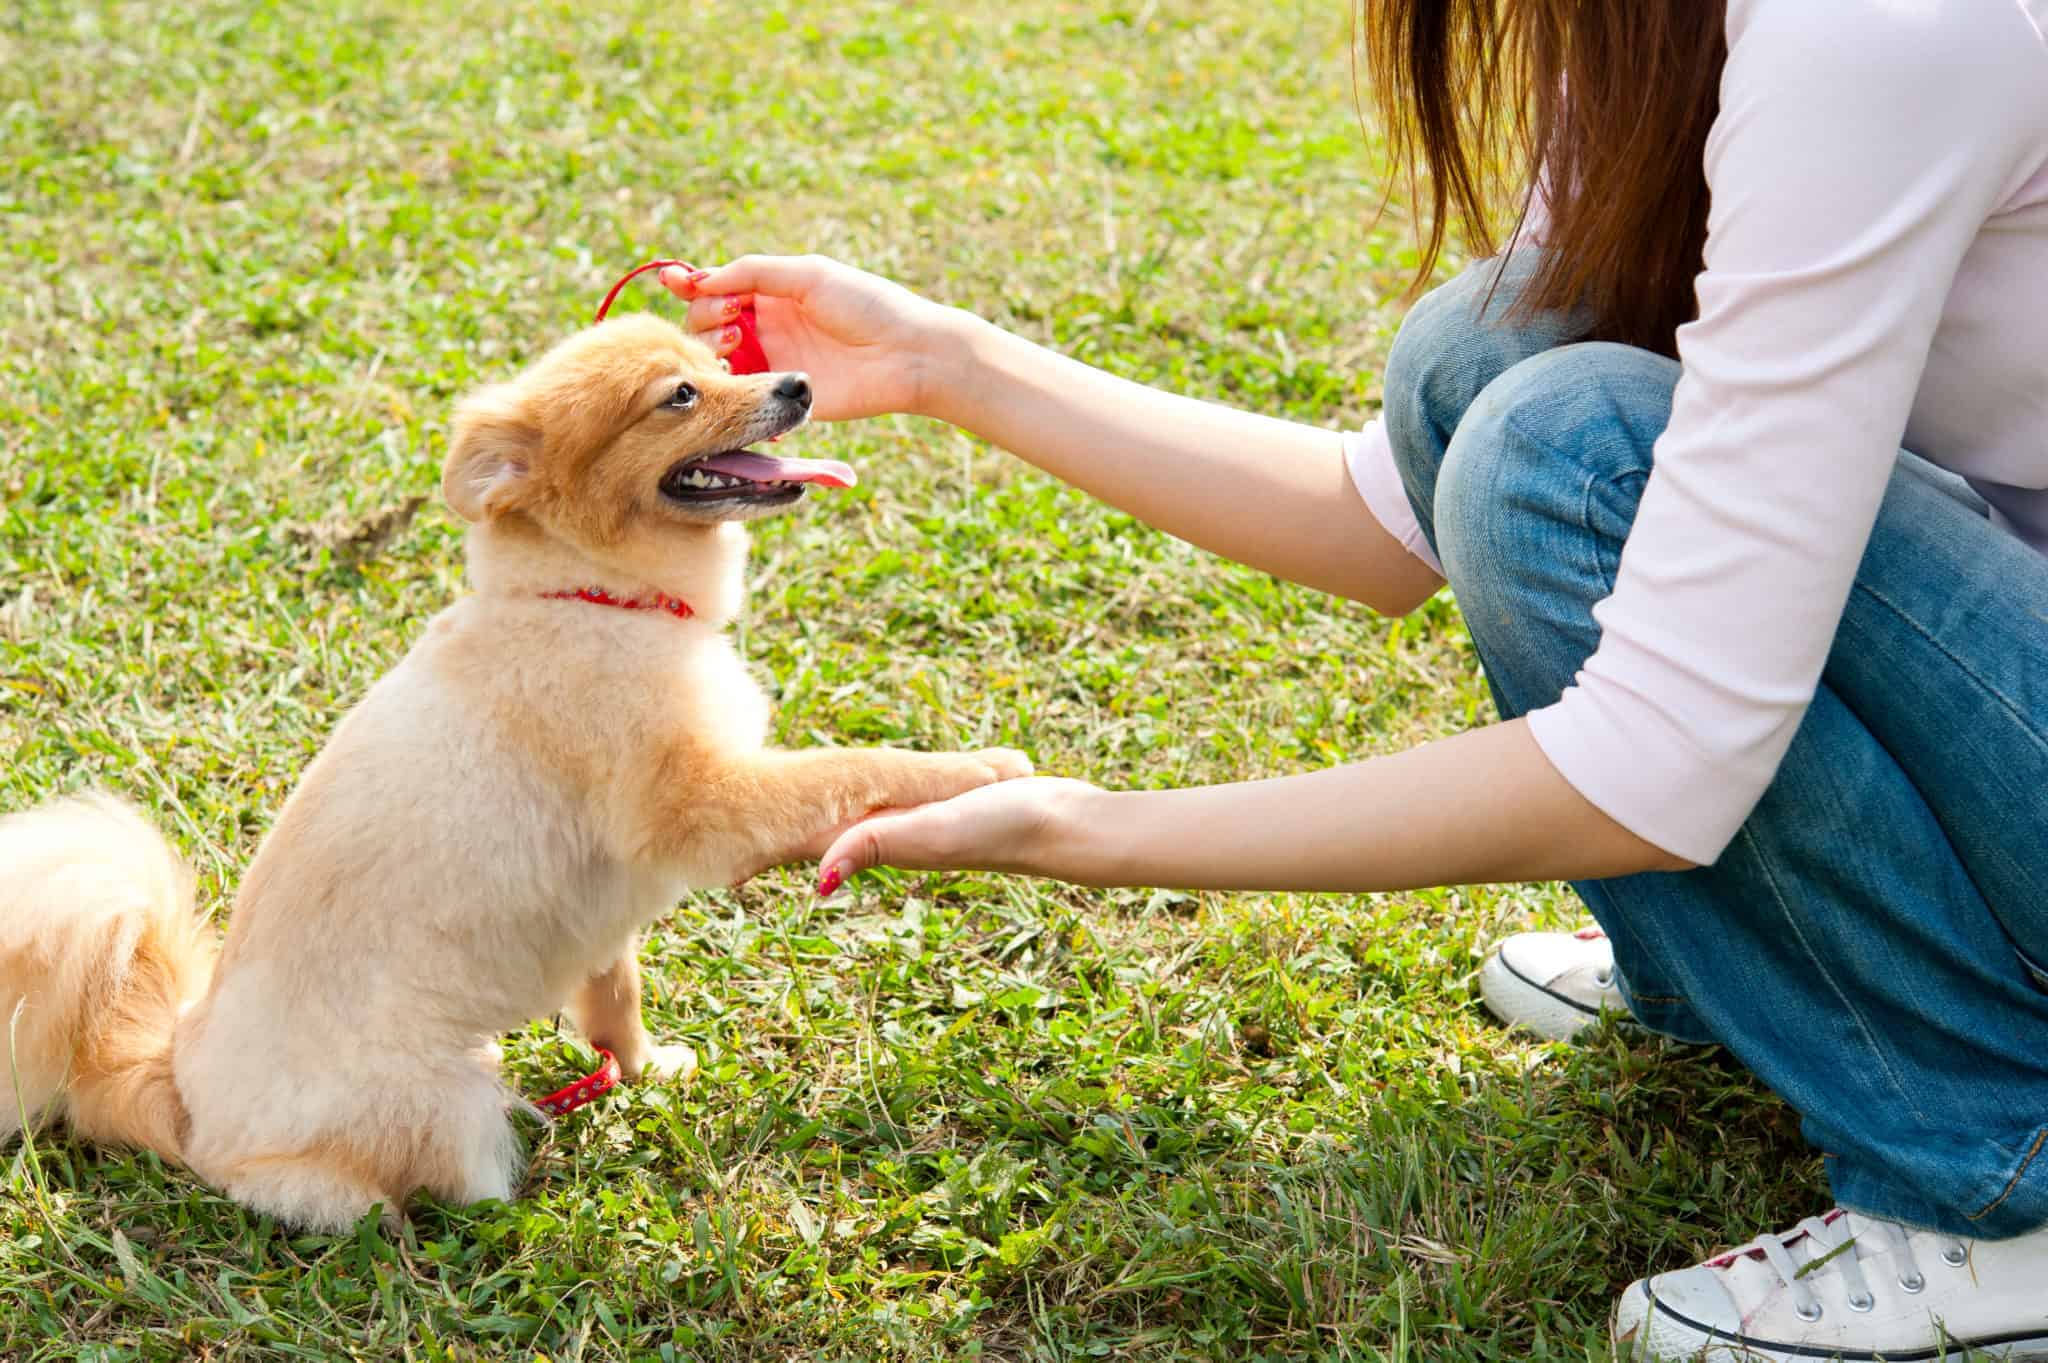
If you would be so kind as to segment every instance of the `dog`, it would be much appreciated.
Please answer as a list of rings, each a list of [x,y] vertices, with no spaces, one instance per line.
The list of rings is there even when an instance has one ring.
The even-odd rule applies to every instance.
[[[512,1198],[524,1164],[494,1037],[562,1011],[632,1079],[692,1065],[685,1050],[656,1047],[641,1021],[636,936],[688,890],[728,885],[809,851],[867,811],[939,801],[1032,770],[1022,753],[765,747],[770,708],[721,630],[742,605],[747,521],[791,507],[813,483],[850,484],[846,465],[749,452],[806,421],[812,394],[801,373],[734,375],[701,344],[655,316],[633,313],[571,335],[513,381],[469,394],[455,411],[441,490],[467,528],[469,592],[433,618],[412,650],[347,714],[287,800],[244,877],[221,945],[195,908],[192,874],[138,813],[104,795],[63,800],[0,820],[0,1027],[15,1090],[0,1107],[0,1141],[28,1122],[61,1118],[84,1140],[152,1149],[249,1208],[306,1230],[343,1231],[376,1206],[392,1221],[419,1190],[456,1203]]]

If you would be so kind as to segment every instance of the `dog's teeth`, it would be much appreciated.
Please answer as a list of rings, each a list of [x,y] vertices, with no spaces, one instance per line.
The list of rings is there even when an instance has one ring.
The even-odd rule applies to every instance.
[[[752,480],[694,468],[682,478],[682,485],[687,488],[705,490],[722,490],[750,486]]]

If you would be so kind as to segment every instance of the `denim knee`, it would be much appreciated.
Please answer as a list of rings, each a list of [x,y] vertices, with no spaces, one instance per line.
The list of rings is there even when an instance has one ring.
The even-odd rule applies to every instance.
[[[1409,311],[1396,337],[1383,376],[1383,419],[1403,484],[1425,531],[1433,537],[1432,512],[1436,479],[1448,443],[1470,405],[1495,378],[1518,363],[1581,333],[1585,320],[1577,314],[1523,316],[1515,307],[1539,265],[1539,253],[1529,250],[1515,253],[1504,263],[1498,259],[1475,262],[1450,281],[1426,295]]]
[[[1654,443],[1668,423],[1677,362],[1647,351],[1611,343],[1583,342],[1556,347],[1518,362],[1488,384],[1466,409],[1437,472],[1432,496],[1437,551],[1505,713],[1518,714],[1557,698],[1598,641],[1589,610],[1612,591],[1620,555],[1650,469]]]

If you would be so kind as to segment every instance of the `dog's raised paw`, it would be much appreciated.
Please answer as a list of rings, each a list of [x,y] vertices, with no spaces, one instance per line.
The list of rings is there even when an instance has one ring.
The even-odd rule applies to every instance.
[[[997,780],[1007,780],[1028,777],[1034,774],[1035,768],[1032,759],[1021,751],[1004,748],[990,748],[977,751],[975,756],[995,771]]]

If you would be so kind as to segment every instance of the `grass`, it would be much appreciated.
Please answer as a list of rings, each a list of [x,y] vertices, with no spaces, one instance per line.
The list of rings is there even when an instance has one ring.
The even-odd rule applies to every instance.
[[[647,256],[813,248],[855,260],[1129,376],[1325,424],[1366,418],[1412,256],[1400,215],[1370,224],[1383,167],[1349,100],[1344,6],[1335,0],[830,6],[342,0],[317,5],[12,2],[0,28],[0,768],[0,810],[96,782],[142,802],[191,857],[218,912],[287,788],[339,716],[461,586],[459,531],[432,494],[450,401],[580,323],[616,272]],[[144,1156],[92,1150],[55,1131],[0,1158],[0,1359],[1537,1359],[1597,1357],[1610,1296],[1627,1281],[1823,1203],[1821,1179],[1786,1110],[1723,1060],[1610,1033],[1579,1049],[1524,1043],[1484,1021],[1471,977],[1492,939],[1578,913],[1559,886],[1357,897],[1096,892],[977,876],[880,875],[823,909],[793,874],[681,903],[649,943],[655,1025],[708,1057],[694,1086],[632,1090],[536,1135],[531,1179],[513,1205],[419,1206],[402,1236],[293,1237]],[[939,426],[899,419],[810,432],[804,451],[859,464],[863,487],[761,528],[744,650],[778,699],[783,742],[1015,743],[1051,770],[1144,787],[1285,772],[1393,749],[1485,719],[1489,708],[1458,613],[1446,598],[1396,623],[1206,558]],[[585,1059],[544,1023],[507,1041],[514,1082],[543,1092]]]

